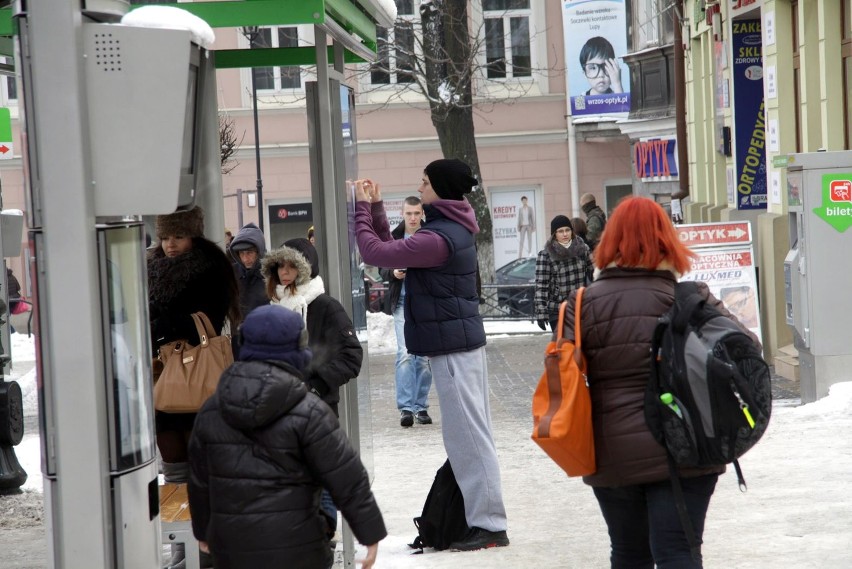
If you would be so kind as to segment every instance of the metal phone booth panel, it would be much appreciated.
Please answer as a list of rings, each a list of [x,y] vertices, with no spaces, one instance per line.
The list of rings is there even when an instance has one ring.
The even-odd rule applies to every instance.
[[[852,251],[852,182],[852,151],[820,152],[791,155],[787,169],[790,246],[784,266],[787,323],[793,327],[795,346],[799,352],[801,394],[803,403],[811,402],[827,395],[831,384],[847,379],[852,362],[852,344],[848,340],[848,323],[852,317],[852,302],[843,299],[845,292],[852,289],[852,266],[846,260],[848,251]]]
[[[114,24],[129,5],[125,2],[17,3],[16,63],[20,66],[25,171],[36,306],[36,363],[38,376],[46,519],[50,566],[143,568],[158,567],[162,564],[145,248],[142,216],[169,213],[195,203],[199,165],[205,163],[200,129],[208,64],[206,51],[193,44],[188,30],[141,28]],[[94,6],[104,6],[103,12],[92,12]]]

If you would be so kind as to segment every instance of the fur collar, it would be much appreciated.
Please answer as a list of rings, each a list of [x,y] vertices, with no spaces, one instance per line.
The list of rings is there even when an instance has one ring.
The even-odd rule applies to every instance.
[[[570,259],[581,257],[584,253],[588,253],[588,246],[578,237],[574,237],[568,247],[563,246],[554,238],[550,238],[547,242],[547,251],[552,261],[564,261]]]
[[[167,304],[174,300],[189,287],[194,285],[195,281],[214,267],[213,261],[202,249],[194,247],[184,254],[177,257],[167,257],[163,254],[154,253],[147,261],[148,273],[149,296],[152,302]]]
[[[324,284],[321,277],[318,276],[301,285],[297,285],[296,292],[292,294],[289,289],[281,285],[276,286],[276,294],[279,298],[277,304],[294,311],[302,315],[304,321],[307,323],[307,307],[312,302],[321,294],[325,293]]]

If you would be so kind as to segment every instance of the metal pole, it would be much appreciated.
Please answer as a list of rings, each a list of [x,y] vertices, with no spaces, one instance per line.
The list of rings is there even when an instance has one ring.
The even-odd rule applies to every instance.
[[[263,186],[261,172],[260,149],[259,133],[258,114],[257,91],[256,80],[256,69],[252,66],[251,71],[253,102],[253,110],[254,130],[257,180],[256,183],[257,199],[261,211],[259,217],[258,226],[262,232],[264,230],[263,217],[263,203],[262,190]]]
[[[243,209],[243,189],[236,189],[236,195],[238,202],[237,207],[238,205],[238,223],[239,227],[238,230],[244,226]]]

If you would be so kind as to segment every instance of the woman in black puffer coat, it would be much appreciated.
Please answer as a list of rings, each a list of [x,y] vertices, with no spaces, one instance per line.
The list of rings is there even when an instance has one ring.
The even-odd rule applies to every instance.
[[[191,210],[156,217],[156,233],[160,243],[150,251],[147,259],[151,337],[154,356],[162,345],[181,339],[197,346],[199,339],[191,313],[205,312],[217,334],[221,330],[227,316],[233,330],[240,322],[238,290],[231,264],[224,252],[214,243],[203,237],[203,211],[197,207]],[[188,454],[187,444],[196,413],[167,413],[156,411],[155,416],[158,446],[163,462],[163,472],[168,481],[183,482],[186,478]]]
[[[370,489],[368,475],[329,407],[307,389],[301,377],[310,357],[300,315],[274,304],[254,309],[242,326],[240,360],[224,372],[215,394],[204,405],[197,418],[190,445],[191,477],[188,489],[193,531],[203,550],[209,547],[216,569],[286,568],[291,569],[321,569],[332,566],[333,558],[326,533],[326,526],[318,510],[321,486],[328,489],[360,542],[368,546],[367,562],[362,566],[368,568],[374,564],[379,542],[387,534],[381,514]]]
[[[338,414],[339,389],[359,374],[363,357],[363,349],[357,337],[351,320],[340,302],[325,292],[324,284],[319,272],[319,260],[317,252],[306,238],[297,238],[288,241],[280,248],[269,252],[262,261],[262,271],[267,280],[267,294],[272,302],[301,314],[305,320],[313,359],[305,373],[305,380],[310,390],[320,397]]]

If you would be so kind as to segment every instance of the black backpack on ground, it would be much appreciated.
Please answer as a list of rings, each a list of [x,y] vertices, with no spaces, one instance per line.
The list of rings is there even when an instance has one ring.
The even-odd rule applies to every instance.
[[[659,318],[652,340],[651,371],[645,399],[646,422],[655,439],[667,450],[674,493],[682,523],[694,552],[698,551],[694,532],[687,516],[676,467],[703,467],[734,463],[740,487],[744,492],[746,486],[737,459],[757,443],[766,430],[770,419],[772,398],[770,370],[755,342],[732,321],[704,301],[695,282],[676,283],[674,302],[670,310]]]
[[[414,523],[418,530],[419,534],[409,546],[422,552],[424,547],[431,547],[437,550],[444,550],[449,548],[450,544],[464,538],[470,529],[466,521],[463,496],[457,483],[448,459],[437,472],[432,486],[427,496],[421,516],[414,519]]]

